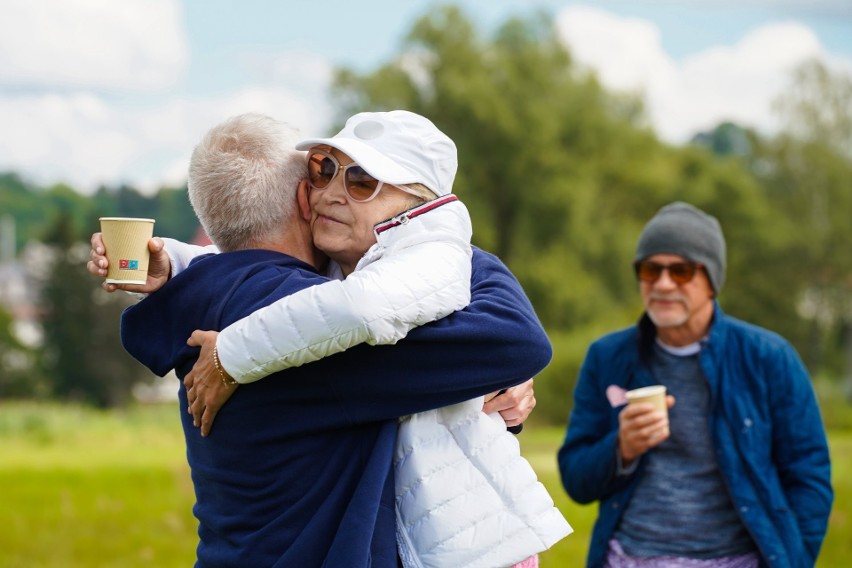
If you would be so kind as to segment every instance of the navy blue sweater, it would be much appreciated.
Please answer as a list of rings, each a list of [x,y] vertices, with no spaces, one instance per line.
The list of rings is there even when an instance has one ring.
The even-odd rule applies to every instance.
[[[220,411],[210,435],[203,439],[188,416],[185,388],[179,386],[180,410],[196,497],[194,512],[199,521],[198,566],[306,567],[397,568],[392,460],[398,417],[455,403],[524,382],[546,366],[552,355],[550,343],[532,307],[514,277],[497,258],[476,248],[473,255],[472,300],[468,308],[415,330],[395,346],[360,346],[305,366],[290,369],[251,384],[241,386]],[[279,298],[326,280],[309,266],[289,256],[270,251],[250,250],[202,257],[157,292],[123,313],[120,336],[128,352],[160,376],[173,368],[182,379],[195,362],[199,349],[186,347],[187,338],[195,328],[219,330]]]

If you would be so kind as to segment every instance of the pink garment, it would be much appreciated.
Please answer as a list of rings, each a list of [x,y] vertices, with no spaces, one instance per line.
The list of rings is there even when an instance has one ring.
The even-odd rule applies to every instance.
[[[511,567],[512,568],[539,568],[538,555],[535,555]]]

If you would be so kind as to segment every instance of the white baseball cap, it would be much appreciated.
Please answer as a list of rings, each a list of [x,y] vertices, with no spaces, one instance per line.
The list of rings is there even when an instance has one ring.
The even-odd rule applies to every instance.
[[[327,145],[342,151],[377,180],[394,185],[420,183],[432,190],[438,197],[452,193],[452,187],[458,164],[456,147],[453,141],[423,116],[405,110],[396,110],[387,112],[365,112],[356,114],[349,118],[341,132],[330,138],[314,138],[301,141],[295,147],[299,150],[306,150],[319,145]]]

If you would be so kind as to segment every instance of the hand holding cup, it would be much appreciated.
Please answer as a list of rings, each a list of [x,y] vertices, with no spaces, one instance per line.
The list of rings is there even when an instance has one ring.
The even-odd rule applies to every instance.
[[[101,218],[102,232],[92,233],[90,259],[87,263],[87,271],[95,276],[106,279],[101,286],[108,292],[119,290],[141,293],[152,293],[162,287],[171,276],[171,264],[162,239],[152,236],[154,219],[130,219],[130,221],[143,221],[142,251],[138,247],[133,251],[123,254],[115,249],[114,239],[108,234],[115,218]],[[131,281],[136,283],[119,282],[122,280]]]
[[[628,391],[625,395],[629,404],[619,413],[619,431],[618,440],[622,461],[625,466],[665,440],[670,436],[668,415],[668,408],[674,405],[674,398],[666,395],[666,388],[662,384]]]

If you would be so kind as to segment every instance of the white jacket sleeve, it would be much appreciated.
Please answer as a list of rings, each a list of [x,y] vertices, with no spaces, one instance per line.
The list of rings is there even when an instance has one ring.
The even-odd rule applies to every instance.
[[[351,274],[344,280],[332,281],[300,291],[263,308],[225,328],[218,337],[217,346],[221,364],[239,383],[253,382],[280,370],[314,361],[364,342],[372,344],[392,344],[404,337],[413,328],[441,318],[466,306],[470,301],[471,253],[470,243],[471,227],[468,210],[453,194],[410,210],[375,227],[377,243],[369,249]]]
[[[195,257],[210,253],[218,253],[219,249],[214,245],[202,246],[189,244],[184,242],[169,238],[162,238],[164,244],[164,248],[169,257],[171,265],[171,276],[173,277],[185,270],[190,263]]]

